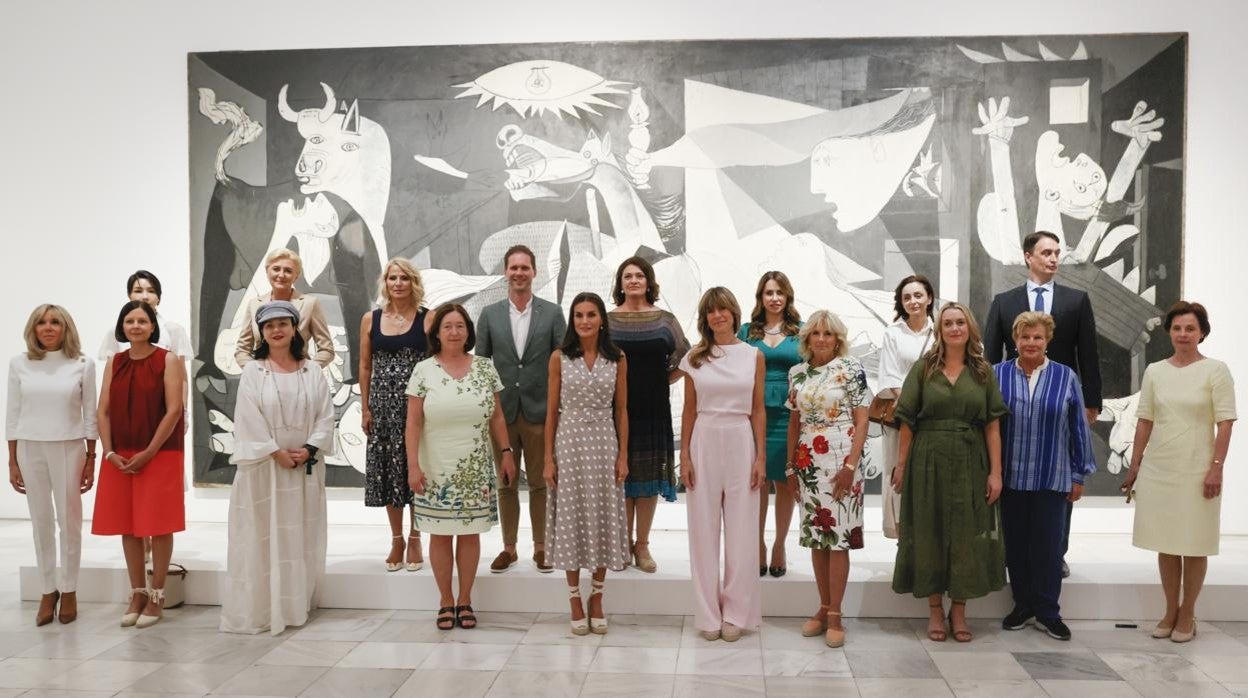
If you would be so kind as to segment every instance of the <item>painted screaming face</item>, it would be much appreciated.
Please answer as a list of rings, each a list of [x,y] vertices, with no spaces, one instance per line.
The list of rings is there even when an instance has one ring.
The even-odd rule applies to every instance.
[[[47,351],[55,351],[60,349],[64,336],[64,327],[59,316],[48,310],[40,317],[35,327],[35,336],[41,347]]]
[[[1057,133],[1053,131],[1045,131],[1037,141],[1035,166],[1037,182],[1043,199],[1057,205],[1064,214],[1082,220],[1089,220],[1096,212],[1106,192],[1107,184],[1105,173],[1101,166],[1084,153],[1080,153],[1072,160],[1062,155],[1064,148]]]

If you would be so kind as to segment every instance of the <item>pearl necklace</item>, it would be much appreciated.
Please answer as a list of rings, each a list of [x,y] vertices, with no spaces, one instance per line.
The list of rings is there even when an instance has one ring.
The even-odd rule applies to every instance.
[[[783,323],[776,325],[774,329],[767,327],[763,328],[764,333],[768,335],[775,336],[782,334],[783,330]]]

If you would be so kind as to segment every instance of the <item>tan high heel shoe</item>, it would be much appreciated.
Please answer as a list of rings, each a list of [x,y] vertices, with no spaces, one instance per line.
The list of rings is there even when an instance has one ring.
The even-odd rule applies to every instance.
[[[824,617],[822,620],[816,617],[813,617],[804,622],[801,628],[801,635],[804,637],[813,637],[825,632],[827,629],[826,615],[830,607],[826,605],[820,605],[819,610],[824,612]],[[817,611],[816,616],[819,615]]]
[[[570,619],[570,629],[573,635],[578,636],[584,636],[588,634],[590,630],[588,619],[584,617],[580,619]],[[575,600],[579,603],[581,598],[580,587],[569,585],[569,595],[570,599]]]
[[[131,627],[135,626],[141,612],[146,605],[145,602],[138,612],[128,612],[123,615],[120,622],[120,627]],[[147,588],[132,588],[130,598],[130,603],[133,603],[135,594],[143,594],[145,597],[150,598]]]
[[[400,560],[396,562],[391,562],[388,558],[385,562],[385,567],[387,572],[394,572],[403,569],[403,563],[401,555]],[[403,540],[404,537],[401,534],[392,536],[392,540]]]
[[[657,564],[649,554],[648,541],[638,541],[633,544],[632,553],[635,566],[643,572],[648,573],[653,573],[657,571]],[[636,550],[638,546],[646,546],[646,552],[644,556]]]
[[[603,635],[607,634],[608,630],[608,623],[604,610],[604,616],[601,618],[589,617],[589,628],[594,634]],[[594,595],[601,596],[605,587],[605,580],[591,579],[591,600]]]
[[[839,629],[827,628],[825,635],[825,645],[831,648],[838,648],[844,646],[846,635],[844,628]],[[839,618],[842,617],[842,612],[829,610],[826,615]]]
[[[159,622],[163,617],[163,605],[165,601],[164,588],[158,589],[153,588],[148,591],[150,602],[156,604],[157,608],[161,610],[161,615],[148,615],[145,613],[140,614],[136,621],[136,627],[140,629],[151,627]]]
[[[1169,638],[1171,642],[1180,643],[1184,643],[1192,641],[1197,634],[1197,619],[1193,616],[1191,631],[1189,632],[1182,632],[1177,629],[1177,623]]]

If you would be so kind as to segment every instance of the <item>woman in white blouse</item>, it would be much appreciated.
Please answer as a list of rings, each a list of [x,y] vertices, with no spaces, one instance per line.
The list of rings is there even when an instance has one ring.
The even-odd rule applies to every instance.
[[[242,373],[235,410],[235,449],[231,462],[238,465],[230,496],[227,573],[220,628],[223,632],[280,634],[287,626],[302,626],[317,603],[318,590],[325,571],[327,530],[324,455],[334,451],[334,412],[326,379],[317,365],[307,360],[302,337],[298,331],[300,316],[292,302],[274,301],[261,305],[254,318],[261,341]]]
[[[97,439],[96,396],[94,363],[81,353],[78,333],[70,314],[58,305],[46,304],[36,307],[23,329],[27,350],[11,359],[8,377],[6,426],[9,454],[9,480],[14,489],[27,497],[35,543],[37,564],[42,582],[42,596],[35,620],[38,627],[51,622],[60,602],[59,622],[71,623],[77,616],[76,587],[80,564],[82,511],[81,494],[90,490],[94,483],[95,444]],[[58,570],[57,527],[60,533]]]
[[[894,292],[895,320],[885,331],[880,352],[876,385],[877,397],[897,398],[907,375],[912,366],[932,345],[933,286],[923,275],[911,275],[901,280]],[[899,516],[900,494],[886,485],[881,493],[884,501],[883,530],[886,537],[895,539],[899,537]],[[882,455],[888,471],[883,482],[892,482],[892,471],[898,459],[899,433],[897,428],[885,426],[882,430]]]

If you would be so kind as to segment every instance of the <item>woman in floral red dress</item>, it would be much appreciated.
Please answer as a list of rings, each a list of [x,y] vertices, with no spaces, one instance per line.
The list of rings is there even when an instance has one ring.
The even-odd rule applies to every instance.
[[[840,318],[822,309],[814,313],[799,334],[799,352],[805,361],[790,370],[788,448],[793,457],[787,468],[790,487],[801,510],[800,546],[810,548],[821,604],[815,615],[802,626],[802,634],[809,637],[824,633],[827,646],[840,647],[846,636],[841,621],[841,605],[847,582],[849,566],[848,550],[863,548],[863,471],[869,397],[865,373],[860,363],[848,354],[847,330]]]

